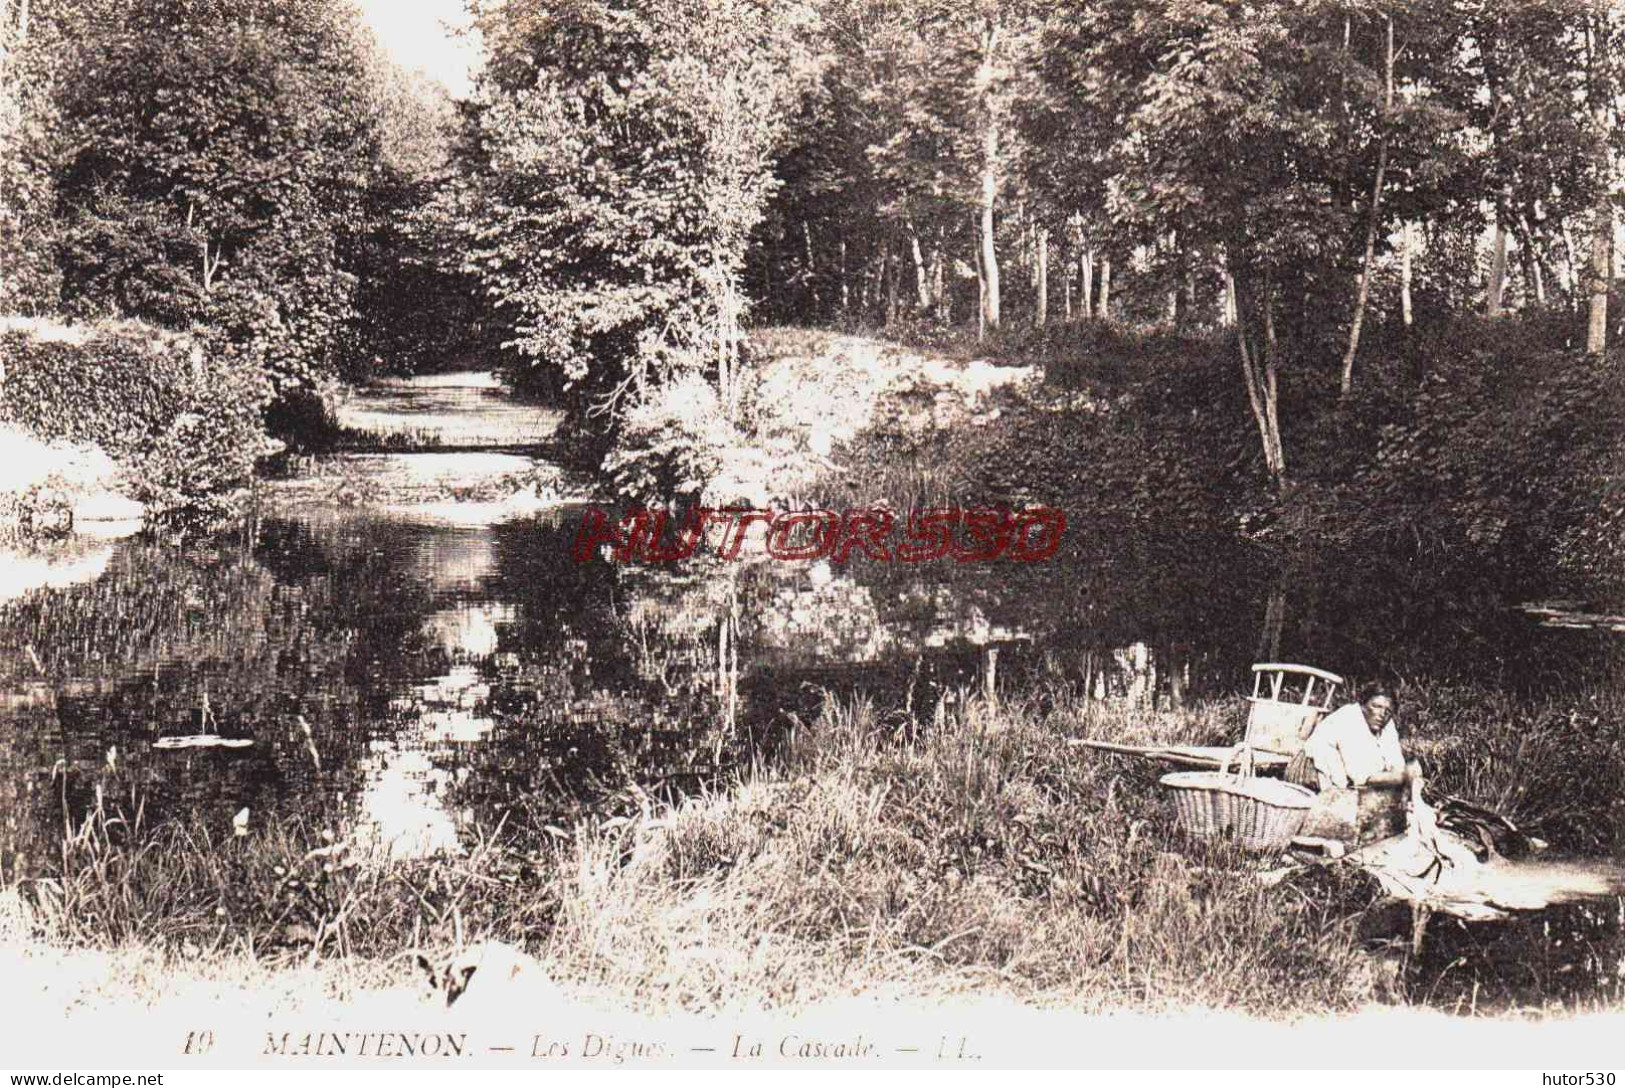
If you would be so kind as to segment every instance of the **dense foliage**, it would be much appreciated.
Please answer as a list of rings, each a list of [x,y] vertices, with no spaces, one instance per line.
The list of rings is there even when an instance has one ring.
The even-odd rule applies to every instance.
[[[94,326],[83,338],[39,338],[26,331],[0,332],[0,358],[6,359],[6,377],[0,415],[43,438],[95,443],[128,471],[131,493],[159,514],[187,509],[205,513],[223,512],[236,491],[250,483],[256,459],[266,451],[261,413],[271,398],[271,387],[258,368],[198,340],[132,321]]]
[[[282,399],[324,388],[335,374],[358,378],[385,368],[413,369],[430,350],[466,343],[449,323],[432,321],[473,296],[462,283],[425,272],[402,225],[426,198],[430,180],[445,170],[454,111],[442,90],[398,71],[381,53],[348,0],[37,0],[0,6],[0,226],[8,254],[0,308],[81,319],[134,318],[175,330],[199,328],[210,341],[229,345],[236,366],[262,370]]]
[[[1286,438],[1301,453],[1294,483],[1284,497],[1267,501],[1267,468],[1236,422],[1248,408],[1234,378],[1233,347],[1220,335],[1141,334],[1094,325],[1056,327],[1022,350],[1052,353],[1048,378],[1058,392],[1083,397],[1085,409],[1042,395],[1008,405],[1003,426],[954,434],[943,442],[956,462],[972,464],[964,490],[1017,503],[1060,504],[1104,523],[1205,536],[1241,534],[1258,541],[1298,547],[1330,547],[1426,565],[1430,569],[1488,564],[1529,576],[1555,568],[1588,581],[1625,576],[1613,528],[1619,524],[1620,418],[1625,417],[1625,390],[1618,381],[1619,348],[1601,361],[1561,344],[1568,320],[1463,317],[1408,327],[1396,322],[1371,329],[1366,358],[1372,380],[1345,403],[1323,395],[1334,362],[1290,359],[1306,375],[1284,393]]]
[[[1423,519],[1456,509],[1441,541],[1529,538],[1519,521],[1556,526],[1548,545],[1596,553],[1605,538],[1532,481],[1572,478],[1608,510],[1619,506],[1600,443],[1608,382],[1558,351],[1569,344],[1599,354],[1625,135],[1612,108],[1625,81],[1625,15],[1581,0],[1495,8],[1438,0],[1375,9],[1328,0],[1231,5],[1159,0],[1045,6],[1018,1],[511,0],[470,5],[487,57],[473,96],[462,104],[385,62],[346,0],[37,0],[0,6],[0,236],[12,251],[0,304],[15,310],[135,317],[177,330],[197,326],[238,365],[264,371],[287,408],[332,380],[500,357],[521,386],[557,397],[594,460],[615,440],[606,469],[630,492],[698,494],[764,437],[747,416],[756,378],[744,335],[752,313],[803,323],[886,324],[918,336],[972,328],[992,346],[1080,319],[1112,328],[1036,333],[1057,368],[1121,347],[1137,386],[1103,431],[1150,465],[1181,442],[1154,435],[1160,412],[1193,409],[1191,443],[1214,454],[1156,493],[1180,517],[1206,518],[1216,471],[1250,493],[1228,512],[1358,493]],[[1517,337],[1473,334],[1471,352],[1441,332],[1477,310],[1528,312]],[[1079,433],[1071,455],[1103,474],[1115,458]],[[1527,463],[1485,452],[1509,436],[1514,425]],[[1584,457],[1557,441],[1581,433]]]
[[[772,157],[800,68],[792,21],[779,11],[741,0],[666,0],[653,4],[570,0],[557,3],[511,3],[481,8],[480,17],[490,53],[473,145],[466,155],[464,180],[445,194],[439,212],[494,306],[508,318],[521,364],[515,373],[531,386],[581,388],[577,404],[598,408],[600,398],[642,394],[668,377],[693,369],[712,372],[726,401],[737,366],[745,301],[741,279],[746,243],[775,185]]]

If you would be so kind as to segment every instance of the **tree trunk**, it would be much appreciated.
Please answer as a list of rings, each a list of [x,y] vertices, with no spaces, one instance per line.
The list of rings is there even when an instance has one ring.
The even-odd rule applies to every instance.
[[[890,327],[895,325],[898,319],[899,297],[900,262],[895,255],[892,247],[888,245],[886,251],[886,325]]]
[[[809,223],[804,219],[803,228],[806,266],[807,284],[812,304],[812,310],[822,316],[820,297],[817,284],[817,276]]]
[[[1287,485],[1287,467],[1278,421],[1278,382],[1271,294],[1273,290],[1269,274],[1265,276],[1262,300],[1255,299],[1241,278],[1227,271],[1231,296],[1235,299],[1237,340],[1249,402],[1260,436],[1267,469],[1278,491],[1285,492]],[[1261,314],[1263,338],[1250,344],[1250,325],[1255,309]]]
[[[1401,232],[1402,260],[1401,271],[1401,291],[1402,319],[1405,326],[1410,327],[1413,323],[1412,283],[1413,277],[1413,242],[1414,236],[1412,223],[1408,220],[1402,225]]]
[[[908,225],[908,232],[916,279],[916,294],[919,311],[922,315],[929,312],[931,303],[929,278],[918,234],[911,221]]]
[[[982,181],[982,201],[980,223],[980,254],[982,293],[982,322],[985,328],[998,329],[1000,322],[1000,291],[999,272],[994,237],[994,206],[997,187],[997,181],[992,162],[997,150],[997,129],[989,121],[984,149],[986,157]]]
[[[1610,285],[1612,236],[1615,230],[1612,209],[1605,191],[1596,205],[1593,239],[1591,296],[1586,350],[1588,354],[1601,355],[1606,351],[1608,293]],[[1609,114],[1606,104],[1600,102],[1594,109],[1598,160],[1606,175],[1611,162],[1609,142]]]
[[[1605,186],[1594,209],[1591,272],[1591,293],[1586,350],[1588,354],[1600,356],[1606,352],[1608,294],[1610,283],[1613,216]],[[1587,30],[1587,74],[1589,99],[1592,104],[1596,163],[1600,178],[1610,178],[1612,163],[1610,141],[1611,131],[1609,105],[1610,94],[1599,83],[1598,33],[1588,21]],[[1605,21],[1609,16],[1604,8],[1599,14]]]
[[[1498,222],[1495,229],[1493,254],[1487,289],[1485,312],[1486,317],[1498,317],[1502,311],[1502,307],[1507,265],[1507,233],[1504,225]]]
[[[1037,325],[1043,327],[1047,321],[1049,266],[1048,254],[1049,244],[1049,233],[1047,229],[1039,229],[1037,241],[1037,312],[1036,317]]]
[[[850,288],[847,263],[847,244],[844,237],[840,241],[839,250],[840,256],[839,275],[841,306],[841,319],[843,323],[847,321],[850,313]]]
[[[866,323],[870,315],[870,292],[871,284],[874,278],[874,256],[872,252],[867,258],[860,258],[858,286],[857,316],[860,323]]]
[[[1092,251],[1085,249],[1080,251],[1081,316],[1087,320],[1094,316],[1093,296],[1094,288],[1094,272]]]
[[[1375,243],[1381,216],[1383,189],[1388,155],[1389,125],[1393,109],[1394,83],[1394,37],[1392,16],[1385,17],[1386,29],[1385,74],[1385,98],[1378,149],[1378,162],[1373,187],[1365,244],[1364,258],[1347,350],[1344,358],[1340,386],[1340,395],[1345,397],[1351,392],[1353,369],[1368,301]]]
[[[947,325],[950,318],[950,302],[945,291],[945,248],[940,227],[937,242],[933,247],[931,267],[933,301],[936,306],[938,319]]]
[[[1538,276],[1534,258],[1535,248],[1529,233],[1526,219],[1520,216],[1518,221],[1511,229],[1517,252],[1524,285],[1523,305],[1539,304]]]
[[[1284,579],[1271,589],[1267,602],[1264,622],[1255,656],[1255,660],[1272,662],[1281,660],[1280,650],[1287,600]]]
[[[1073,318],[1073,299],[1071,273],[1071,262],[1063,260],[1063,285],[1065,320],[1069,323]]]
[[[975,253],[975,259],[979,291],[978,308],[978,341],[985,339],[987,332],[987,298],[988,294],[986,270],[984,266],[984,254],[979,238]]]
[[[998,44],[999,27],[991,18],[984,29],[982,63],[977,78],[982,91],[983,131],[980,223],[982,264],[982,320],[985,328],[997,329],[1000,324],[1000,283],[994,236],[994,214],[998,183],[997,170],[999,131],[992,96],[995,52]]]
[[[1592,278],[1586,353],[1594,355],[1602,355],[1606,348],[1608,294],[1610,283],[1610,237],[1613,232],[1613,218],[1604,196],[1595,213],[1596,222],[1593,235]]]
[[[1183,271],[1183,290],[1176,306],[1175,317],[1176,328],[1183,329],[1190,322],[1196,301],[1196,273],[1189,253],[1181,253],[1180,258]]]
[[[1109,320],[1110,316],[1109,306],[1111,283],[1111,262],[1109,258],[1103,258],[1101,262],[1101,278],[1097,314],[1103,320]]]
[[[1562,233],[1566,263],[1566,288],[1569,293],[1571,309],[1577,305],[1577,300],[1583,292],[1582,281],[1582,268],[1569,223],[1565,221],[1562,227]]]

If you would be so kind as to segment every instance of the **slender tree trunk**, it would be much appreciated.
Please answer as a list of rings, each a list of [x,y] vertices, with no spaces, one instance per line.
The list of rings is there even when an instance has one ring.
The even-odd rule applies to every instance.
[[[1029,287],[1035,300],[1038,286],[1037,248],[1038,238],[1038,230],[1032,220],[1028,217],[1024,203],[1017,202],[1016,216],[1021,225],[1021,234],[1022,240],[1020,251],[1025,262],[1029,280]]]
[[[1039,229],[1037,240],[1037,323],[1041,328],[1047,322],[1049,266],[1048,254],[1049,246],[1049,233],[1047,229]]]
[[[1252,412],[1259,431],[1267,469],[1279,492],[1284,492],[1287,486],[1287,466],[1279,430],[1278,409],[1278,382],[1271,294],[1273,290],[1270,278],[1266,273],[1261,300],[1254,299],[1241,278],[1227,271],[1231,295],[1236,301],[1236,330],[1243,375]],[[1255,309],[1261,316],[1262,336],[1252,344],[1249,328]]]
[[[984,253],[978,236],[975,258],[979,292],[978,307],[978,341],[985,339],[988,330],[987,313],[987,305],[988,291],[986,269],[984,265]]]
[[[1606,352],[1608,291],[1610,286],[1612,234],[1614,225],[1612,209],[1605,187],[1594,208],[1591,271],[1591,292],[1586,350],[1588,354],[1600,356]],[[1587,21],[1587,73],[1589,98],[1592,103],[1596,164],[1600,177],[1607,178],[1611,173],[1610,124],[1609,95],[1599,84],[1598,72],[1600,43],[1597,38],[1600,31]],[[1605,21],[1609,14],[1604,10],[1598,13]]]
[[[998,25],[989,19],[984,32],[982,65],[977,78],[983,89],[983,153],[981,185],[981,219],[980,224],[982,263],[982,318],[984,329],[997,329],[1000,324],[1000,283],[994,235],[994,215],[998,181],[997,164],[999,145],[999,129],[992,96],[994,60],[999,31]]]
[[[874,256],[872,252],[866,258],[861,256],[858,268],[857,303],[857,315],[859,323],[866,323],[870,316],[870,291],[874,268]]]
[[[1185,328],[1190,321],[1195,308],[1197,296],[1196,273],[1190,252],[1181,253],[1181,263],[1183,270],[1183,289],[1175,315],[1176,328]]]
[[[930,286],[927,269],[918,234],[911,221],[908,226],[908,232],[916,279],[916,294],[919,311],[922,315],[929,312],[931,303]]]
[[[900,262],[895,255],[892,247],[888,245],[886,251],[886,323],[888,327],[896,325],[898,319],[899,297]]]
[[[1527,216],[1521,216],[1522,231],[1521,244],[1525,250],[1527,263],[1537,306],[1544,308],[1547,302],[1543,254],[1544,246],[1540,244]]]
[[[1063,285],[1065,320],[1069,323],[1073,318],[1073,299],[1071,269],[1071,262],[1063,259]]]
[[[812,304],[813,311],[822,315],[820,296],[818,289],[816,268],[809,224],[805,219],[803,225],[807,282]]]
[[[1109,306],[1111,285],[1112,265],[1109,258],[1102,258],[1101,265],[1100,284],[1097,313],[1102,320],[1109,320],[1110,316]]]
[[[1401,293],[1402,319],[1405,326],[1410,327],[1413,323],[1412,283],[1413,279],[1413,244],[1414,240],[1413,225],[1408,219],[1401,227],[1402,262],[1401,271]]]
[[[933,248],[931,265],[932,271],[932,293],[937,312],[938,319],[946,325],[950,318],[949,303],[945,287],[945,244],[940,227],[937,242]]]
[[[1265,375],[1266,409],[1269,432],[1275,451],[1275,461],[1279,474],[1279,486],[1284,489],[1286,485],[1286,461],[1278,417],[1279,398],[1277,364],[1279,356],[1275,325],[1273,318],[1273,280],[1270,274],[1266,272],[1263,308],[1263,321],[1265,332]]]
[[[1268,598],[1264,622],[1255,656],[1256,660],[1271,662],[1280,661],[1280,648],[1287,602],[1284,578],[1271,591]]]
[[[1567,274],[1566,278],[1569,292],[1571,308],[1575,307],[1584,289],[1582,285],[1582,267],[1577,248],[1574,242],[1573,233],[1566,220],[1562,227]]]
[[[1388,153],[1390,119],[1393,111],[1394,81],[1394,43],[1393,20],[1386,16],[1385,95],[1381,133],[1379,137],[1377,169],[1372,192],[1365,244],[1364,256],[1357,297],[1340,383],[1340,395],[1346,397],[1352,389],[1353,368],[1368,302],[1376,236],[1381,219],[1381,208]]]
[[[1610,284],[1610,236],[1613,232],[1613,218],[1605,198],[1599,204],[1595,214],[1596,223],[1593,234],[1591,290],[1586,353],[1596,355],[1604,354],[1606,347],[1608,295]]]
[[[1592,281],[1586,353],[1601,356],[1606,351],[1608,294],[1610,285],[1612,236],[1614,232],[1614,221],[1606,191],[1596,205],[1592,252]],[[1606,105],[1598,105],[1594,112],[1594,123],[1597,127],[1597,153],[1600,164],[1605,168],[1610,164],[1608,113]]]
[[[986,158],[982,180],[982,199],[980,223],[980,259],[982,278],[982,321],[985,328],[997,329],[1000,325],[1001,309],[999,271],[994,236],[994,210],[997,182],[992,163],[997,152],[997,129],[990,121],[987,129],[984,150]]]
[[[839,243],[839,271],[841,319],[843,323],[849,319],[850,309],[850,288],[847,263],[847,244],[844,236]]]
[[[1092,251],[1085,249],[1080,251],[1081,316],[1086,320],[1095,316],[1093,301],[1094,289],[1094,265]]]
[[[1494,245],[1487,289],[1485,312],[1486,317],[1494,318],[1501,315],[1507,264],[1507,233],[1503,224],[1497,222],[1494,238]]]
[[[1535,274],[1533,260],[1533,247],[1526,231],[1516,224],[1508,229],[1516,248],[1521,273],[1523,277],[1523,303],[1526,307],[1535,300]]]

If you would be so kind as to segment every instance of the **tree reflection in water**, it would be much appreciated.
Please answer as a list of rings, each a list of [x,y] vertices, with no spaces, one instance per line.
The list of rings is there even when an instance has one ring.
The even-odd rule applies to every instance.
[[[8,873],[27,868],[70,814],[90,804],[90,774],[114,747],[153,818],[193,811],[224,819],[241,807],[322,818],[356,814],[402,852],[450,848],[469,828],[565,821],[631,780],[656,789],[690,789],[754,755],[770,757],[790,722],[816,714],[824,691],[864,690],[926,723],[948,694],[981,686],[995,650],[998,688],[1014,690],[1040,674],[1098,698],[1132,699],[1153,709],[1240,690],[1256,657],[1310,661],[1354,676],[1404,668],[1406,676],[1464,677],[1508,688],[1597,673],[1611,654],[1606,633],[1544,631],[1512,605],[1541,591],[1458,570],[1425,573],[1367,556],[1303,556],[1284,568],[1260,551],[1145,536],[1079,538],[1051,563],[935,564],[708,562],[623,567],[569,559],[575,524],[567,514],[474,527],[315,507],[182,548],[144,540],[116,543],[78,582],[50,575],[0,605],[0,803]],[[223,733],[255,738],[244,751],[153,752],[153,738],[185,729],[206,696]]]

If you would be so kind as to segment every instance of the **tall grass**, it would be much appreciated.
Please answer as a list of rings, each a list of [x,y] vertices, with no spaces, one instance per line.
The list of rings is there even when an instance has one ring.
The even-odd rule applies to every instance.
[[[1469,1011],[1612,1007],[1620,927],[1597,911],[1580,952],[1544,946],[1527,927],[1445,928],[1448,962],[1425,963],[1399,978],[1386,969],[1374,890],[1356,870],[1312,871],[1269,887],[1256,878],[1258,861],[1181,841],[1155,768],[1067,744],[1078,735],[1131,742],[1211,742],[1235,737],[1242,717],[1239,699],[1162,712],[1080,697],[1059,682],[990,700],[962,693],[933,707],[882,708],[868,698],[828,699],[818,717],[797,727],[773,765],[756,764],[736,782],[663,803],[633,789],[570,828],[489,829],[463,858],[391,859],[338,812],[250,824],[242,836],[201,817],[152,826],[115,768],[89,810],[68,818],[55,871],[17,885],[36,938],[82,946],[249,953],[256,961],[393,963],[410,949],[444,950],[466,935],[502,937],[540,954],[552,978],[645,1009],[789,1008],[858,991],[940,996],[992,991],[1087,1010],[1210,1007],[1273,1017],[1316,1016],[1382,999],[1416,1000]],[[1574,801],[1610,812],[1622,765],[1614,704],[1600,693],[1527,704],[1440,688],[1408,691],[1414,739],[1442,788],[1494,804],[1511,796],[1514,810],[1562,841],[1602,843],[1569,813]],[[1596,723],[1575,715],[1575,705],[1598,706]]]

